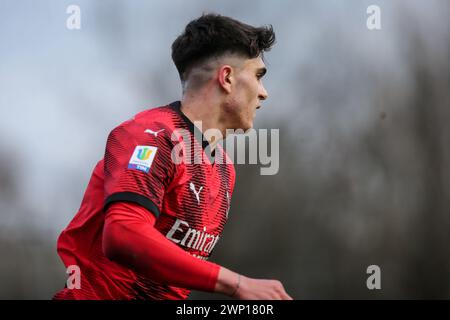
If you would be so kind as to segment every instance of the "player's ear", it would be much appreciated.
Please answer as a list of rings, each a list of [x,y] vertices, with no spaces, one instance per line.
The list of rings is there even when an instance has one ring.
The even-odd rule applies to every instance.
[[[222,65],[218,71],[218,80],[220,85],[227,93],[231,93],[231,83],[233,79],[233,68],[229,65]]]

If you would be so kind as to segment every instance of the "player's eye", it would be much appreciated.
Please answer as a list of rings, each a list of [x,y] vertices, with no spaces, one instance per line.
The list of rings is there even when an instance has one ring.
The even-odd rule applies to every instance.
[[[259,81],[264,75],[265,74],[257,74],[256,76]]]

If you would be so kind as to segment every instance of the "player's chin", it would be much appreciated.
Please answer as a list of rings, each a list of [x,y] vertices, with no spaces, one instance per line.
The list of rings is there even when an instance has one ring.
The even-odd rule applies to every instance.
[[[243,127],[243,130],[246,131],[253,128],[253,121],[251,121],[247,122]]]
[[[240,119],[239,124],[240,125],[236,125],[234,129],[237,130],[241,130],[246,131],[252,128],[253,128],[253,119]]]
[[[250,117],[242,117],[240,123],[240,128],[244,130],[245,131],[253,127],[253,119]]]
[[[238,126],[236,126],[232,129],[235,131],[239,131],[238,132],[242,130],[244,133],[248,130],[252,128],[253,128],[253,123],[244,123],[246,124],[242,124]]]

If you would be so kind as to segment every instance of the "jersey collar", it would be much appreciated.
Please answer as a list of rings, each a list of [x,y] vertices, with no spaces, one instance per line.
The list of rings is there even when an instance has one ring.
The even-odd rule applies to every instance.
[[[210,150],[210,146],[208,141],[207,140],[203,135],[203,134],[181,110],[181,103],[180,101],[176,101],[169,104],[169,106],[173,108],[180,116],[186,124],[189,130],[194,136],[202,146],[202,147],[204,151],[207,147],[209,151]],[[212,163],[214,162],[215,150],[215,149],[211,152],[205,152],[209,159]]]

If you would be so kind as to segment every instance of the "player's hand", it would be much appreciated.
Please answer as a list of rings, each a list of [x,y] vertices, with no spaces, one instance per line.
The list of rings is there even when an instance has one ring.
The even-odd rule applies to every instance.
[[[281,282],[277,280],[256,279],[245,277],[223,267],[221,267],[216,285],[215,292],[222,293],[236,299],[247,300],[293,300],[286,292]]]
[[[294,300],[286,292],[281,282],[277,280],[255,279],[250,278],[240,275],[240,282],[239,286],[236,291],[232,297],[237,299],[246,300]]]

